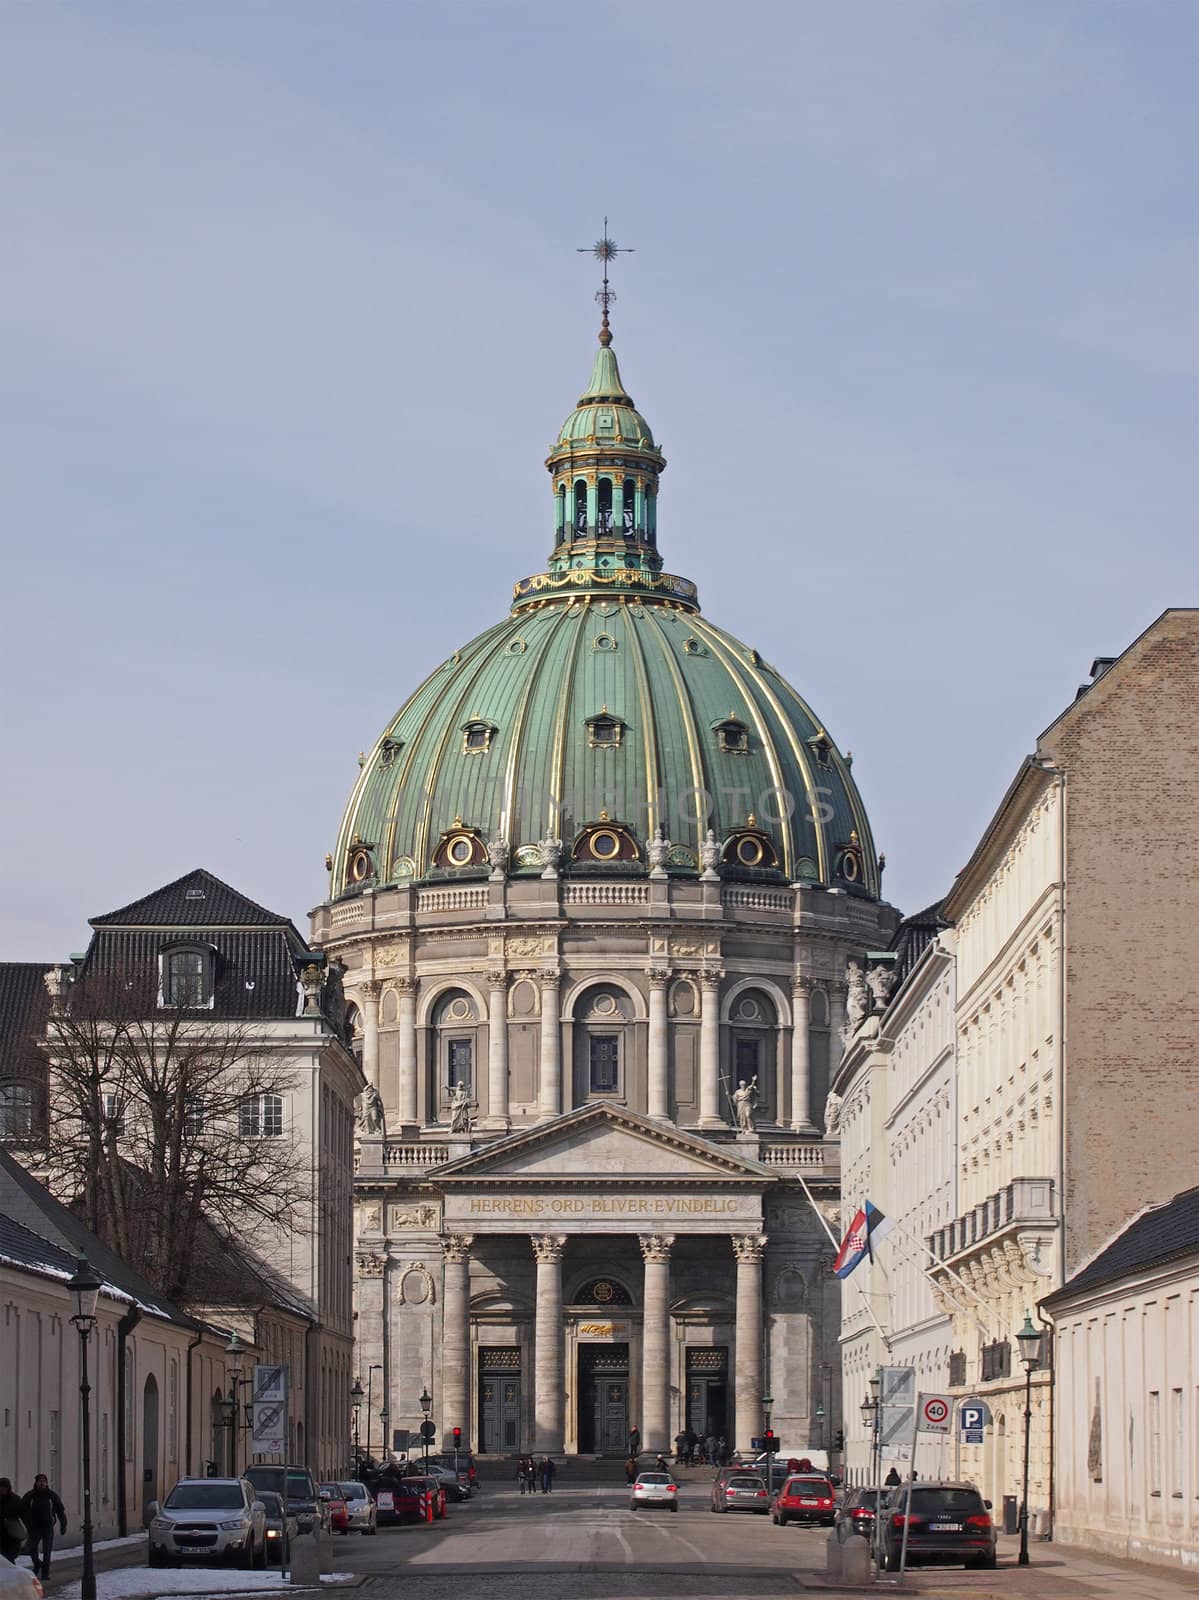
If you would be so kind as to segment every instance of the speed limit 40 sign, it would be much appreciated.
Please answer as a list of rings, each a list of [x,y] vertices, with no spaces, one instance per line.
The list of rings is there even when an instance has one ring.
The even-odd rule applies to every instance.
[[[922,1432],[945,1433],[950,1432],[953,1405],[951,1396],[923,1393],[918,1397],[917,1412],[917,1429]]]

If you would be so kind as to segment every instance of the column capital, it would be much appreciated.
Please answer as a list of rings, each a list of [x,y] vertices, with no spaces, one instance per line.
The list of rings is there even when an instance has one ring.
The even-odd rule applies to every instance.
[[[551,968],[539,969],[535,975],[542,988],[557,988],[560,984],[562,976],[561,968]]]
[[[399,996],[404,997],[415,995],[417,986],[415,977],[401,976],[390,979],[390,985]]]
[[[530,1241],[536,1261],[540,1264],[560,1264],[567,1242],[567,1236],[531,1235]]]
[[[647,976],[651,989],[662,990],[669,984],[672,973],[670,966],[654,965],[647,968]]]
[[[445,1259],[448,1264],[461,1265],[468,1260],[474,1236],[467,1234],[452,1234],[441,1241]]]
[[[809,995],[813,990],[815,986],[814,980],[809,974],[793,974],[791,982],[792,992],[797,995]]]
[[[506,970],[501,968],[488,969],[487,978],[489,988],[494,991],[506,990],[508,985],[508,974]]]
[[[698,976],[702,989],[714,989],[718,987],[724,976],[724,970],[718,966],[704,966],[699,969]]]
[[[381,980],[374,978],[359,981],[354,987],[354,994],[357,998],[374,1001],[379,998],[383,986]]]
[[[731,1242],[734,1254],[738,1264],[760,1264],[767,1242],[767,1235],[732,1235]]]
[[[643,1262],[647,1264],[665,1264],[669,1262],[675,1240],[674,1236],[658,1235],[639,1235],[639,1241]]]

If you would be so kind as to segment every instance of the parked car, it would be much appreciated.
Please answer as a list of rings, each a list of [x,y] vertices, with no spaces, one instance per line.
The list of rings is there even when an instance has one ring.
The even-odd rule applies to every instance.
[[[829,1479],[823,1474],[786,1477],[770,1504],[772,1522],[781,1527],[793,1522],[804,1522],[832,1526],[835,1520],[836,1506],[833,1487]]]
[[[43,1600],[44,1590],[40,1579],[28,1568],[19,1567],[0,1555],[0,1596],[5,1600]]]
[[[325,1506],[330,1531],[347,1535],[349,1531],[348,1511],[340,1484],[328,1482],[318,1484],[318,1492]]]
[[[339,1485],[346,1503],[348,1524],[349,1529],[367,1535],[377,1535],[377,1517],[375,1503],[365,1484],[359,1481],[349,1481]]]
[[[769,1512],[769,1496],[764,1479],[758,1474],[741,1469],[729,1472],[722,1471],[712,1485],[711,1510],[715,1512],[726,1512],[734,1510],[750,1511],[765,1514]]]
[[[630,1509],[636,1510],[643,1506],[666,1506],[673,1512],[678,1512],[678,1485],[669,1473],[658,1471],[647,1471],[639,1474],[632,1484],[630,1495]]]
[[[180,1479],[162,1504],[151,1502],[151,1519],[148,1530],[148,1565],[176,1564],[191,1559],[232,1561],[245,1568],[266,1566],[265,1509],[252,1483],[243,1478]]]
[[[420,1522],[425,1519],[424,1500],[422,1480],[388,1478],[380,1482],[376,1492],[375,1500],[377,1524],[386,1525]]]
[[[264,1507],[265,1515],[265,1536],[266,1560],[271,1563],[281,1563],[285,1536],[289,1542],[298,1532],[297,1518],[285,1510],[281,1495],[271,1490],[261,1490],[256,1492]]]
[[[427,1475],[413,1475],[406,1477],[401,1481],[418,1485],[419,1489],[433,1501],[433,1519],[445,1519],[448,1514],[448,1499],[446,1487],[439,1477],[431,1473]]]
[[[290,1464],[285,1467],[280,1465],[253,1465],[246,1468],[245,1477],[258,1489],[269,1489],[285,1497],[288,1512],[296,1516],[299,1534],[311,1533],[315,1528],[327,1526],[327,1516],[312,1475],[307,1467]]]
[[[475,1460],[471,1452],[465,1449],[457,1452],[449,1451],[440,1453],[436,1458],[441,1464],[452,1469],[456,1467],[459,1473],[465,1471],[468,1475],[472,1492],[478,1487],[478,1478]]]
[[[891,1489],[882,1505],[882,1561],[888,1571],[899,1571],[906,1522],[906,1556],[908,1562],[933,1561],[961,1562],[968,1567],[995,1568],[997,1531],[990,1513],[991,1506],[973,1485],[949,1481],[919,1482],[912,1486],[909,1506],[907,1485]]]
[[[874,1486],[861,1486],[847,1491],[837,1510],[834,1526],[839,1543],[847,1543],[856,1534],[868,1538],[872,1537],[879,1496],[886,1492]]]
[[[440,1460],[430,1460],[427,1475],[419,1468],[415,1475],[424,1475],[436,1478],[444,1490],[447,1498],[452,1497],[457,1501],[463,1501],[471,1497],[471,1489],[468,1472],[463,1471],[455,1472],[452,1466],[444,1466]]]

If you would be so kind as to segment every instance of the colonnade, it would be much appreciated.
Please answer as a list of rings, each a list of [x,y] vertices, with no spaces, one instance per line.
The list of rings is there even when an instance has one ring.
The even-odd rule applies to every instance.
[[[721,1109],[720,988],[724,973],[718,967],[704,967],[696,974],[701,1000],[699,1031],[699,1127],[716,1129],[728,1126]],[[550,969],[521,975],[537,981],[540,993],[539,1088],[538,1114],[543,1121],[561,1115],[564,1110],[560,970]],[[504,1131],[510,1126],[508,1052],[508,985],[516,975],[497,969],[487,973],[488,1003],[487,1114],[481,1125],[490,1131]],[[668,989],[674,975],[668,967],[651,967],[648,972],[648,1115],[664,1121],[670,1120]],[[800,975],[793,979],[790,1063],[791,1127],[795,1133],[815,1133],[810,1102],[809,1032],[811,980]],[[410,1129],[419,1126],[418,1064],[415,979],[388,980],[398,997],[399,1122]],[[363,1068],[369,1082],[379,1087],[380,980],[368,980],[355,987],[362,1018]],[[830,989],[830,1025],[835,1040],[844,1017],[844,997],[838,985]]]
[[[562,1262],[569,1236],[541,1234],[529,1238],[536,1264],[536,1301],[533,1360],[533,1450],[543,1453],[562,1453],[566,1431]],[[670,1266],[674,1235],[639,1235],[643,1267],[641,1362],[641,1430],[643,1450],[668,1451],[671,1443],[670,1376]],[[736,1444],[744,1449],[762,1429],[762,1261],[767,1238],[759,1233],[732,1236],[736,1282],[733,1384]],[[440,1421],[443,1437],[456,1425],[472,1438],[470,1363],[470,1255],[474,1235],[454,1234],[444,1239],[443,1322]]]

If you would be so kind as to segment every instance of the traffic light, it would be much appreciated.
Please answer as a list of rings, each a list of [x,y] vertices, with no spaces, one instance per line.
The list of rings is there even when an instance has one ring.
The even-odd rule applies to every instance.
[[[766,1453],[771,1454],[777,1453],[779,1449],[779,1441],[776,1435],[772,1429],[766,1429],[763,1441]]]
[[[461,1427],[455,1426],[452,1431],[453,1443],[454,1450],[458,1451],[461,1445],[462,1431]]]
[[[834,1449],[839,1451],[844,1449],[845,1443],[845,1434],[843,1429],[837,1429],[834,1436]]]

